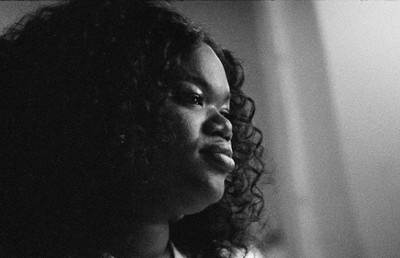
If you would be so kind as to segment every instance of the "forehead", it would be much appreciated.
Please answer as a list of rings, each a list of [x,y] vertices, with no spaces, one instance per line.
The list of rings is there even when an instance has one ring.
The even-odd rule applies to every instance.
[[[227,92],[229,93],[229,87],[225,71],[223,66],[221,62],[211,47],[204,43],[192,51],[190,55],[183,61],[181,65],[190,76],[195,77],[204,81],[215,90]]]

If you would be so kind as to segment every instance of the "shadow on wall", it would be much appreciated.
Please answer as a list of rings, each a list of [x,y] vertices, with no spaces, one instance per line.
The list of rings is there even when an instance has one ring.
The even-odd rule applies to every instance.
[[[323,47],[313,2],[306,1],[265,2],[259,12],[259,17],[266,13],[267,18],[258,25],[258,31],[260,35],[272,35],[273,43],[270,37],[258,40],[260,53],[264,53],[263,59],[273,84],[266,77],[267,92],[266,99],[269,122],[271,126],[268,140],[278,166],[278,185],[281,198],[281,206],[289,256],[313,258],[328,257],[363,257],[363,252],[356,227],[345,174],[343,154],[325,59],[325,52]],[[267,29],[273,32],[270,34],[264,33]],[[278,75],[270,75],[271,70]],[[273,44],[274,51],[270,49]]]

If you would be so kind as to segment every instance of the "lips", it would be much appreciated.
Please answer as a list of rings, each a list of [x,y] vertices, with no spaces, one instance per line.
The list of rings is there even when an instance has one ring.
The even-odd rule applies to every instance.
[[[203,148],[202,148],[200,152],[211,165],[217,168],[219,172],[225,173],[230,172],[234,169],[235,165],[235,163],[233,159],[232,160],[233,153],[229,143],[222,143],[220,144],[215,144],[207,145]]]

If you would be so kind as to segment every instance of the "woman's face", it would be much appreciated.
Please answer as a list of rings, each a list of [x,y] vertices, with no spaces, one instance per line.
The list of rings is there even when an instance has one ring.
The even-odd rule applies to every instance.
[[[232,125],[228,119],[230,104],[230,90],[223,66],[213,50],[207,44],[202,44],[192,52],[187,59],[182,61],[182,68],[189,74],[184,80],[177,82],[176,89],[171,92],[162,111],[163,115],[170,124],[166,130],[171,130],[175,137],[171,143],[160,146],[159,152],[155,158],[156,171],[154,175],[154,189],[160,200],[172,214],[177,215],[195,213],[220,200],[224,192],[224,182],[227,176],[234,168],[235,164],[232,158],[231,140],[232,136]]]

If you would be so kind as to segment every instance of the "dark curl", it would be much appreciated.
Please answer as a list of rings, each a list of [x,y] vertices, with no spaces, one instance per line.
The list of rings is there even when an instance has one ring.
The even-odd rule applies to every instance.
[[[100,0],[91,1],[77,0],[43,8],[34,14],[26,17],[8,30],[0,39],[1,157],[0,187],[1,201],[0,256],[9,255],[17,257],[95,257],[106,251],[112,234],[126,230],[121,225],[134,218],[135,212],[128,209],[133,198],[140,198],[146,187],[146,170],[152,159],[152,149],[163,136],[159,133],[165,122],[160,115],[160,110],[177,77],[180,60],[201,43],[206,43],[214,50],[224,66],[232,94],[230,119],[233,125],[232,143],[236,168],[227,178],[225,194],[222,200],[198,214],[188,216],[176,223],[171,224],[171,240],[188,255],[206,257],[224,257],[224,250],[245,249],[249,239],[246,230],[250,223],[258,221],[264,202],[257,183],[265,171],[262,159],[262,134],[252,123],[255,107],[253,101],[241,91],[244,79],[242,68],[229,51],[221,49],[201,30],[193,26],[179,14],[160,2],[121,0],[110,1]]]

